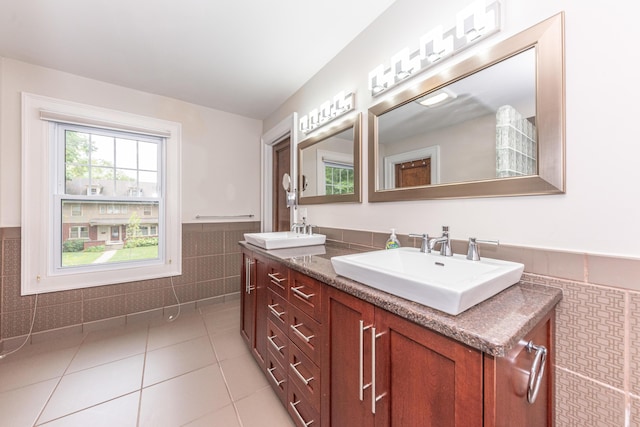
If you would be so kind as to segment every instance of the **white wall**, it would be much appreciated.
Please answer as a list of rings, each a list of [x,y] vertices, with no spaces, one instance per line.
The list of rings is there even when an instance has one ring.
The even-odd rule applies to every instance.
[[[5,58],[0,58],[0,227],[20,226],[21,186],[21,109],[20,92],[25,92],[83,103],[182,123],[182,222],[196,222],[195,215],[224,215],[255,214],[254,220],[260,220],[260,138],[262,131],[262,121],[199,106],[174,99],[146,93]]]
[[[395,227],[399,233],[418,232],[438,233],[442,225],[449,225],[453,239],[464,239],[470,236],[499,239],[506,244],[634,257],[640,257],[640,166],[640,142],[637,123],[637,101],[640,97],[640,85],[637,81],[637,53],[633,45],[640,37],[636,14],[629,2],[602,3],[594,0],[502,0],[503,24],[501,33],[483,43],[490,44],[515,34],[561,11],[565,10],[566,48],[566,162],[567,193],[563,195],[384,203],[367,203],[367,180],[362,204],[307,206],[309,221],[325,226],[380,231]],[[471,0],[397,0],[387,11],[270,117],[265,122],[265,130],[293,111],[305,114],[331,95],[341,90],[356,90],[356,108],[364,112],[382,99],[372,99],[367,90],[367,73],[381,63],[388,64],[391,56],[406,46],[415,49],[420,36],[441,22],[447,28],[453,26],[456,12],[468,4]],[[363,120],[363,133],[366,142],[367,123]],[[363,147],[363,159],[367,159],[367,143]],[[363,170],[365,179],[368,171],[365,160]]]

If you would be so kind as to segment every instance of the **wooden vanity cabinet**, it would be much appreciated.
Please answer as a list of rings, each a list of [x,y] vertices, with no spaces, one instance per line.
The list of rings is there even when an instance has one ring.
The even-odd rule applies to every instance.
[[[350,426],[453,426],[462,427],[485,426],[552,426],[552,398],[551,373],[549,368],[543,379],[537,401],[533,405],[526,401],[526,391],[533,357],[520,344],[505,357],[496,358],[395,315],[336,289],[327,287],[325,291],[325,357],[323,367],[323,389],[322,416],[323,426],[341,426],[347,419]],[[526,337],[550,349],[553,318],[551,314]]]
[[[242,335],[296,425],[347,426],[439,426],[536,427],[553,425],[553,373],[554,311],[550,313],[504,357],[494,357],[382,309],[244,248],[242,279]],[[547,366],[534,403],[527,402],[532,367],[537,353],[526,346],[529,341],[547,349]]]

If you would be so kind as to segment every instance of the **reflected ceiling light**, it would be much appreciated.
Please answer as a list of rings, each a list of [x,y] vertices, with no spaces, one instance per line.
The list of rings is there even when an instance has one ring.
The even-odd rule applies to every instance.
[[[413,52],[406,47],[391,57],[390,66],[379,65],[369,73],[368,87],[372,96],[376,96],[397,84],[427,69],[443,59],[463,50],[476,43],[476,42],[500,31],[500,5],[497,0],[487,6],[486,0],[477,0],[472,3],[456,14],[455,26],[446,31],[439,25],[424,35],[419,40],[419,48]]]
[[[353,110],[355,106],[354,102],[355,94],[351,92],[346,93],[342,90],[332,98],[334,99],[323,102],[319,108],[314,109],[309,113],[299,119],[299,130],[306,134],[310,133],[320,127]]]
[[[416,102],[424,106],[430,107],[436,105],[441,104],[446,101],[450,101],[456,98],[458,96],[449,89],[443,87],[443,89],[433,92],[417,100]]]

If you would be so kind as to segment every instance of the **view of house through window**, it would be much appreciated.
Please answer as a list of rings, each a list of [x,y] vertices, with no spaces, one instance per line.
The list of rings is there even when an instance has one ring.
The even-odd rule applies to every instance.
[[[68,267],[117,262],[158,259],[158,241],[160,199],[159,194],[159,168],[160,138],[145,137],[106,130],[66,125],[62,130],[64,141],[64,187],[60,198],[61,220],[61,267]]]
[[[354,171],[353,166],[336,164],[325,163],[325,187],[326,195],[345,194],[354,194]]]

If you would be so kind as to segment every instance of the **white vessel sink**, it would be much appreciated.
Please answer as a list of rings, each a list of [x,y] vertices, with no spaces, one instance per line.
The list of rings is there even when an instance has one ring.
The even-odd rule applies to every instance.
[[[319,245],[325,244],[326,236],[321,234],[313,234],[311,235],[292,232],[268,232],[264,233],[245,233],[244,237],[247,242],[251,244],[267,250],[274,249]]]
[[[334,257],[330,259],[337,274],[392,294],[408,299],[453,315],[458,314],[498,293],[519,281],[524,268],[523,264],[487,258],[476,261],[467,260],[466,256],[455,254],[451,257],[422,253],[416,248],[400,248]]]

